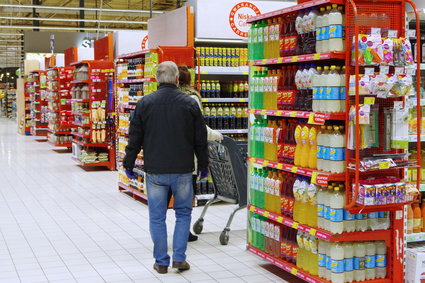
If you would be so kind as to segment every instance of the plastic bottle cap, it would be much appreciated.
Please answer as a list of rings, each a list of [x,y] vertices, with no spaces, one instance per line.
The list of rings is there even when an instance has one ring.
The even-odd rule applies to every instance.
[[[337,4],[332,4],[332,7],[335,8],[337,7]]]
[[[326,9],[327,10],[331,10],[331,6],[327,6]]]
[[[339,191],[341,189],[339,187],[335,187],[334,189],[335,191]]]
[[[325,70],[329,70],[329,66],[324,66],[324,68]]]
[[[321,12],[325,11],[325,7],[321,7],[320,10],[321,11],[323,11]]]

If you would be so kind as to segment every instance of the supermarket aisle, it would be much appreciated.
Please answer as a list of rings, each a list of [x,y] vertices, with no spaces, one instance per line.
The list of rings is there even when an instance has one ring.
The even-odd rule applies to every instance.
[[[282,278],[287,275],[244,251],[246,214],[242,213],[238,214],[234,222],[234,229],[228,246],[219,246],[218,237],[233,206],[213,206],[207,216],[203,234],[198,241],[190,244],[188,259],[193,268],[186,273],[178,274],[173,270],[166,275],[160,275],[152,270],[153,259],[151,254],[152,246],[148,230],[146,206],[118,192],[116,185],[116,173],[107,171],[85,171],[74,164],[69,153],[56,153],[48,143],[35,141],[39,138],[16,135],[16,124],[5,119],[0,120],[0,282],[175,282],[285,282]],[[194,212],[195,220],[202,209],[197,207]],[[299,282],[292,277],[289,282]],[[174,217],[169,217],[171,223]]]

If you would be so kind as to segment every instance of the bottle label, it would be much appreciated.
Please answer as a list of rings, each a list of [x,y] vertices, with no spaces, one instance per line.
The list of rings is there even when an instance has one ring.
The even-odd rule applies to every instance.
[[[376,267],[385,267],[387,266],[386,255],[376,255]]]
[[[329,160],[330,158],[330,149],[327,147],[323,146],[322,149],[322,158],[326,160]]]
[[[318,87],[313,87],[312,91],[312,95],[313,99],[316,99],[314,100],[320,99],[319,96],[320,92],[320,88]]]
[[[317,204],[317,215],[318,217],[322,217],[323,219],[324,215],[324,206],[321,204]]]
[[[325,260],[326,264],[326,268],[329,270],[331,270],[331,258],[328,256],[327,255]]]
[[[317,158],[319,159],[323,159],[323,147],[321,146],[317,146]]]
[[[354,270],[364,270],[365,268],[365,257],[354,257]]]
[[[345,148],[333,148],[333,147],[329,149],[329,160],[336,161],[343,161],[344,159]]]
[[[354,259],[352,258],[348,258],[344,259],[344,270],[345,272],[349,272],[354,270]]]
[[[413,223],[414,230],[415,229],[421,229],[422,225],[422,220],[421,218],[417,219],[419,218],[414,218]]]
[[[375,268],[376,266],[376,260],[375,255],[370,255],[372,256],[366,256],[365,261],[365,267],[368,268]]]
[[[327,31],[328,29],[328,27],[322,27],[321,30],[321,34],[322,40],[326,40],[330,38],[328,37],[329,35]]]
[[[318,254],[318,265],[321,267],[326,267],[326,255],[324,254]]]
[[[344,260],[333,260],[332,258],[331,263],[331,272],[334,273],[343,273],[344,271]]]
[[[325,95],[325,87],[319,87],[318,90],[318,94],[317,99],[322,100],[320,99],[324,99]]]
[[[331,100],[338,100],[340,96],[340,87],[333,86],[331,86],[326,87],[326,99]]]
[[[343,30],[342,25],[330,25],[329,28],[329,39],[336,38],[342,38],[343,36]]]
[[[330,220],[333,222],[342,222],[343,220],[343,209],[340,209],[330,208]]]
[[[316,31],[316,41],[318,41],[322,40],[322,36],[323,37],[321,32],[322,28],[317,28]]]
[[[374,219],[378,218],[378,212],[374,212],[372,213],[368,213],[368,218]]]
[[[330,208],[327,206],[323,206],[324,208],[324,218],[328,220],[330,219]]]
[[[355,218],[355,216],[349,212],[350,211],[344,209],[344,220],[354,220]]]
[[[343,86],[339,88],[339,99],[341,100],[345,100],[346,98],[346,88],[347,87]]]

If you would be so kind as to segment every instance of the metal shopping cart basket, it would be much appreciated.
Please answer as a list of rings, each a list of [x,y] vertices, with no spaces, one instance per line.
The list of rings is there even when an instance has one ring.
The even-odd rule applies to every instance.
[[[247,142],[236,142],[232,139],[225,136],[221,143],[213,142],[209,142],[208,149],[210,168],[209,166],[214,185],[214,197],[207,202],[199,218],[193,225],[193,229],[196,234],[201,234],[203,227],[204,217],[209,206],[219,201],[223,201],[227,203],[238,204],[229,217],[226,226],[220,235],[219,240],[222,245],[227,245],[229,240],[230,228],[235,213],[247,206],[247,167],[246,163],[247,149]]]

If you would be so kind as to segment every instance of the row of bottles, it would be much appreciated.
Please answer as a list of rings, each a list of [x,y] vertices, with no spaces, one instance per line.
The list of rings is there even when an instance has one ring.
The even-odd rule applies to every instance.
[[[200,86],[201,86],[200,93],[203,98],[248,98],[248,81],[235,81],[221,82],[217,80],[202,80]]]
[[[418,203],[413,203],[412,205],[408,205],[407,222],[407,233],[409,234],[414,233],[425,232],[425,224],[424,226],[425,220],[425,199],[423,199],[421,205]]]
[[[285,183],[284,172],[275,169],[263,168],[254,168],[250,176],[250,196],[251,204],[260,208],[266,208],[270,211],[278,214],[281,213],[281,195],[282,185]]]
[[[345,112],[345,100],[346,96],[345,77],[345,67],[335,66],[316,66],[314,63],[309,65],[289,66],[285,66],[280,69],[257,68],[254,72],[250,86],[250,107],[256,109],[285,110],[296,110],[333,113],[338,112]]]
[[[236,67],[247,66],[248,56],[248,52],[247,48],[232,48],[210,47],[197,47],[197,56],[199,55],[200,66],[205,66],[228,67]]]
[[[356,282],[375,279],[386,278],[387,270],[387,247],[385,241],[357,242],[327,242],[319,239],[318,244],[318,276],[334,283]]]
[[[317,53],[322,53],[334,51],[343,51],[345,48],[345,38],[344,31],[345,19],[343,11],[343,7],[334,4],[331,6],[321,7],[320,10],[316,8],[301,10],[297,16],[290,16],[275,18],[254,22],[248,32],[248,46],[249,52],[248,56],[250,60],[266,59],[273,58],[297,55]]]
[[[242,104],[204,104],[207,105],[203,107],[203,112],[205,121],[208,126],[213,129],[246,129],[248,126],[248,118],[247,109],[246,105]]]

